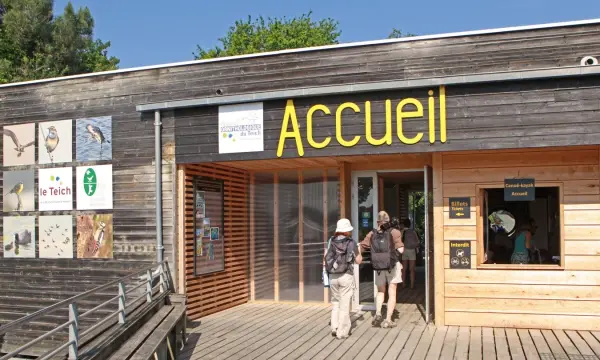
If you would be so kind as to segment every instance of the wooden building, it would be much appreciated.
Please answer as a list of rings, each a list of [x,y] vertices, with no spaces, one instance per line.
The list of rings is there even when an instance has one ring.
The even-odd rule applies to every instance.
[[[105,274],[126,271],[163,257],[169,261],[178,291],[188,296],[188,315],[193,319],[250,301],[328,303],[330,296],[321,281],[321,255],[339,217],[350,218],[359,241],[372,226],[378,210],[386,209],[392,216],[416,218],[409,203],[416,195],[425,198],[423,241],[425,251],[423,284],[424,316],[438,325],[461,325],[600,330],[600,64],[600,20],[575,22],[416,37],[292,50],[36,81],[0,86],[0,118],[3,128],[3,205],[3,243],[0,252],[1,284],[15,293],[0,293],[0,321],[11,320],[3,313],[24,313],[43,299],[33,284],[67,289],[72,282],[87,288]],[[49,215],[72,219],[72,243],[65,240],[68,256],[46,252]],[[69,130],[71,155],[50,162],[49,122],[72,119],[59,124]],[[367,265],[358,266],[354,307],[370,309],[373,303],[372,272]],[[47,198],[48,181],[56,181],[57,168],[70,168],[71,206]],[[531,217],[535,222],[528,264],[513,263],[519,230]],[[32,225],[34,242],[20,247],[29,251],[15,254],[14,234]],[[21,180],[30,185],[29,201],[11,191]],[[30,135],[34,146],[19,149],[7,129],[18,135],[21,146]],[[38,301],[27,305],[16,300],[36,294]],[[85,180],[91,167],[98,180]],[[103,143],[95,128],[105,129]],[[25,225],[15,217],[34,219]]]

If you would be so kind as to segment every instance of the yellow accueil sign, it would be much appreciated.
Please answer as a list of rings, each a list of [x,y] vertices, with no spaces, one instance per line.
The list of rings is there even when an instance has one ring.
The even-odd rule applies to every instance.
[[[403,119],[424,117],[423,104],[415,98],[404,98],[396,106],[396,134],[401,143],[408,145],[417,144],[423,139],[424,133],[419,133],[410,139],[403,134]],[[295,140],[298,156],[304,156],[304,150],[302,138],[299,130],[298,121],[293,100],[289,99],[287,102],[281,128],[277,151],[277,157],[282,157],[285,141],[289,139]],[[392,100],[385,100],[385,117],[386,131],[383,137],[377,139],[372,135],[371,101],[364,102],[365,124],[365,136],[367,143],[376,146],[392,144]],[[361,136],[357,135],[350,139],[345,139],[342,134],[342,112],[347,109],[360,113],[362,108],[354,102],[345,102],[335,109],[336,139],[339,144],[345,147],[354,147],[360,140]],[[320,142],[315,141],[313,134],[313,116],[315,112],[320,111],[327,115],[332,115],[331,111],[327,106],[320,104],[315,104],[308,110],[306,118],[306,139],[311,148],[320,149],[327,147],[331,141],[330,135]],[[445,86],[439,86],[439,104],[440,112],[439,116],[440,138],[441,143],[446,143],[446,109]],[[428,90],[428,106],[429,142],[433,144],[436,140],[435,127],[435,94],[433,90]],[[411,105],[417,110],[404,111],[406,105]],[[291,126],[291,130],[287,129]]]

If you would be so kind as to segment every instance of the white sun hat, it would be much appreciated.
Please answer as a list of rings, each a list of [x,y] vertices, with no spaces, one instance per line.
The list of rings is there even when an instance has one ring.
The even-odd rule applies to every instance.
[[[337,223],[337,225],[336,232],[339,233],[351,232],[353,229],[349,220],[345,218],[341,218]]]

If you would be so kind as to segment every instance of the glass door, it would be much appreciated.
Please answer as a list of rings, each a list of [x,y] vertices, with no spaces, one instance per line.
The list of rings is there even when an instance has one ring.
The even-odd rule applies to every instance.
[[[352,224],[354,228],[353,238],[358,242],[362,241],[365,237],[376,225],[376,218],[378,211],[378,178],[376,172],[354,172],[352,178]],[[371,310],[375,308],[375,304],[376,288],[374,282],[374,272],[371,265],[370,258],[370,252],[363,252],[363,263],[360,265],[355,265],[354,272],[356,287],[353,298],[353,309],[358,310],[358,309]]]

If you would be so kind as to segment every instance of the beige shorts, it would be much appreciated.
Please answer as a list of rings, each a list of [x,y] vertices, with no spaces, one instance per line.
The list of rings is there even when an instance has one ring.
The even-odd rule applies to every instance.
[[[402,254],[402,260],[416,260],[416,249],[407,249],[405,248],[403,253]]]
[[[379,275],[375,271],[375,285],[378,287],[385,286],[386,284],[397,283],[402,283],[402,264],[399,262],[397,262],[395,268],[390,271],[380,271]]]

